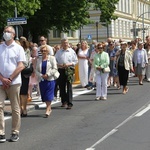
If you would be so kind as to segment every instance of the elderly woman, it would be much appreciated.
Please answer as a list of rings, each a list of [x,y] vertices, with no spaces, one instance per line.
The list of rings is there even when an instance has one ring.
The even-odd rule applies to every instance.
[[[109,73],[110,72],[104,72],[104,68],[107,68],[108,67],[110,62],[109,58],[108,53],[107,54],[104,50],[105,44],[99,43],[96,47],[96,48],[99,52],[96,54],[95,55],[93,63],[96,70],[96,100],[106,100],[107,98],[107,81]]]
[[[46,103],[46,110],[45,117],[47,118],[51,113],[52,112],[51,107],[51,102],[54,98],[54,93],[55,83],[54,76],[54,72],[57,71],[57,67],[56,60],[54,56],[49,55],[49,50],[47,46],[48,45],[43,45],[40,47],[40,51],[42,55],[43,56],[37,59],[36,68],[36,73],[38,78],[40,90],[41,96],[42,101]]]
[[[145,69],[148,63],[147,53],[145,49],[143,47],[143,42],[139,42],[138,44],[138,48],[134,51],[133,56],[133,60],[135,67],[135,69],[136,73],[134,73],[138,76],[139,80],[139,85],[143,85],[143,77],[145,74]]]
[[[127,44],[126,42],[122,42],[121,45],[121,50],[116,53],[116,65],[118,72],[120,85],[124,86],[123,87],[123,94],[126,94],[128,92],[129,88],[127,86],[128,77],[130,69],[131,69],[132,73],[134,71],[133,68],[132,58],[131,54],[129,50],[127,50]]]
[[[77,56],[78,54],[78,58],[79,72],[79,76],[82,87],[87,88],[88,86],[88,62],[89,58],[88,43],[86,41],[82,41],[81,44],[81,48],[79,50]]]

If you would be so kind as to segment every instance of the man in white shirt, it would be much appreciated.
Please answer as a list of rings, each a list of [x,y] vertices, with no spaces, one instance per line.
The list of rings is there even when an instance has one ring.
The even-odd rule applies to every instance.
[[[67,38],[63,38],[61,41],[61,49],[57,51],[55,55],[57,63],[59,74],[60,72],[60,75],[58,79],[58,83],[60,90],[61,101],[62,103],[61,107],[65,107],[66,105],[69,106],[65,109],[71,109],[73,105],[72,102],[73,98],[72,87],[72,82],[74,66],[78,63],[78,59],[76,54],[74,50],[71,48],[69,48],[69,42]]]
[[[5,130],[4,111],[4,102],[7,96],[8,96],[9,99],[11,104],[12,114],[12,127],[10,140],[11,142],[15,142],[18,141],[19,137],[19,133],[21,121],[20,116],[20,100],[19,96],[21,83],[21,77],[20,73],[24,68],[23,62],[26,61],[25,54],[23,48],[18,44],[14,41],[15,33],[15,31],[13,27],[11,26],[6,26],[4,29],[3,37],[5,41],[4,43],[0,45],[0,92],[0,142],[4,142],[6,141],[5,136]]]
[[[41,36],[39,40],[40,44],[40,46],[43,45],[47,45],[48,49],[49,49],[49,53],[50,55],[54,55],[54,52],[52,47],[48,45],[47,44],[47,38],[43,36]],[[42,55],[40,51],[40,47],[39,47],[37,52],[38,52],[37,56],[39,57],[43,56]]]

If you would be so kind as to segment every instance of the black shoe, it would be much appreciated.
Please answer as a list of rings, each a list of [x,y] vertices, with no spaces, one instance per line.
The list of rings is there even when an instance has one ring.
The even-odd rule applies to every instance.
[[[21,113],[21,117],[27,117],[27,114],[25,114]]]
[[[0,135],[0,143],[4,143],[6,140],[5,135]]]
[[[69,106],[65,109],[68,110],[72,109],[72,106]]]
[[[86,85],[85,87],[84,85],[84,88],[88,88],[89,86],[90,85]]]
[[[67,105],[68,104],[64,103],[60,106],[62,107],[66,107]]]
[[[143,83],[141,82],[139,82],[139,85],[143,85]]]
[[[19,135],[17,134],[12,134],[10,138],[10,142],[17,142],[19,139]]]

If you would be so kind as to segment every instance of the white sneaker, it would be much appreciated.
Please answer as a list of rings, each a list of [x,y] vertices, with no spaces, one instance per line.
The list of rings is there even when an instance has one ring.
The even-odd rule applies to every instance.
[[[107,100],[107,97],[101,97],[101,100]]]
[[[100,100],[100,97],[96,97],[95,100]]]

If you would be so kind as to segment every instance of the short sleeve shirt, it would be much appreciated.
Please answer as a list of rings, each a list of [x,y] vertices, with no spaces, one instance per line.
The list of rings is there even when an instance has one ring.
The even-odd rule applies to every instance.
[[[9,78],[9,77],[14,71],[17,67],[19,61],[20,62],[26,61],[24,49],[18,44],[14,41],[11,45],[8,46],[4,43],[0,45],[0,74],[4,77]],[[12,82],[12,84],[20,84],[21,82],[21,75],[19,74]],[[2,83],[0,80],[0,85],[2,85]]]

